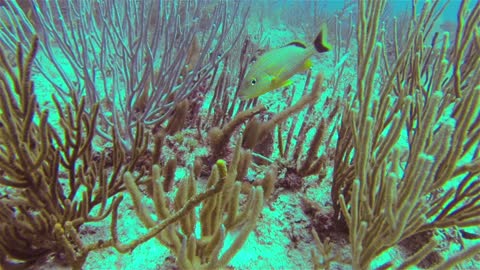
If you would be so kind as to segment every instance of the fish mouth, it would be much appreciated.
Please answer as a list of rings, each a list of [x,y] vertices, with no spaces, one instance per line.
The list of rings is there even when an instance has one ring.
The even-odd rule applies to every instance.
[[[240,88],[240,90],[239,90],[237,95],[240,99],[241,100],[243,101],[251,98],[249,96],[247,93],[249,92],[245,90],[247,89],[245,88]]]
[[[239,99],[243,101],[248,99],[247,95],[246,95],[243,93],[239,92],[237,96],[239,97]]]

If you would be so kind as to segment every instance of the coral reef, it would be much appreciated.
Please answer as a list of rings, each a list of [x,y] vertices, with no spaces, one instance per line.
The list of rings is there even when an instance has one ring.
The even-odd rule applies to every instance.
[[[69,264],[75,268],[80,268],[89,252],[104,246],[101,241],[87,245],[79,241],[78,230],[82,224],[103,220],[111,213],[111,201],[118,201],[114,196],[124,189],[122,181],[117,181],[123,173],[134,165],[136,160],[145,150],[145,145],[139,140],[135,146],[136,154],[127,162],[124,155],[118,147],[114,149],[111,170],[106,165],[106,156],[102,153],[98,161],[92,160],[95,155],[92,144],[98,111],[98,106],[94,106],[92,111],[86,112],[84,100],[73,100],[71,105],[63,106],[54,98],[58,113],[65,116],[60,124],[61,129],[55,129],[48,121],[48,111],[39,111],[31,75],[32,64],[38,49],[38,39],[34,36],[31,49],[25,57],[21,46],[17,51],[17,59],[18,75],[6,60],[3,48],[0,52],[0,64],[2,71],[0,78],[1,95],[0,104],[2,130],[0,163],[1,169],[1,185],[6,188],[0,202],[1,215],[0,224],[1,230],[0,239],[1,263],[10,267],[17,264],[28,265],[50,254],[64,254]]]
[[[450,269],[460,264],[467,268],[478,263],[480,221],[480,4],[465,0],[458,4],[457,21],[442,31],[442,18],[449,8],[449,1],[413,1],[405,13],[395,11],[393,0],[348,1],[329,11],[328,1],[298,2],[286,7],[271,1],[252,3],[241,1],[111,1],[0,1],[0,269],[11,269],[68,267],[74,269],[95,269],[101,263],[113,268],[178,269],[405,269],[409,268]],[[297,39],[307,40],[323,22],[329,27],[333,49],[318,61],[314,58],[311,70],[291,76],[292,84],[250,100],[241,100],[238,93],[244,75],[262,53],[274,55],[275,49]],[[126,265],[125,257],[136,258],[141,264]],[[276,74],[261,74],[273,80]],[[280,38],[271,33],[284,33]]]

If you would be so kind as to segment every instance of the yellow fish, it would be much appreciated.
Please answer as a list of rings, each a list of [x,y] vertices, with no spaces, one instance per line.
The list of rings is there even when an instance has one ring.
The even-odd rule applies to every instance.
[[[309,69],[312,65],[310,58],[313,54],[326,52],[331,50],[331,46],[327,41],[327,29],[325,24],[323,24],[320,31],[312,45],[308,46],[302,42],[294,41],[282,47],[267,52],[258,59],[250,68],[243,80],[240,87],[239,95],[242,100],[254,98],[280,87],[284,87],[289,85],[293,82],[289,79],[295,74]]]

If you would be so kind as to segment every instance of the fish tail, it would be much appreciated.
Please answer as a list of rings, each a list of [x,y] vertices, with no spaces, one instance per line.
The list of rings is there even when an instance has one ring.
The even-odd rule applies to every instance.
[[[328,30],[326,25],[324,22],[322,25],[319,33],[315,39],[313,44],[317,52],[321,53],[329,51],[332,49],[332,45],[329,43],[328,42],[327,38],[328,34]]]

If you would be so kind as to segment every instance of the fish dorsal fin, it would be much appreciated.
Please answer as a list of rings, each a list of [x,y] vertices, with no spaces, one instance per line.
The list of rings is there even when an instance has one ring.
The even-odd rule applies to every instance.
[[[300,41],[296,41],[298,40],[294,41],[293,41],[285,45],[284,47],[291,46],[299,47],[301,48],[305,48],[303,49],[307,48],[307,46],[304,42]]]

